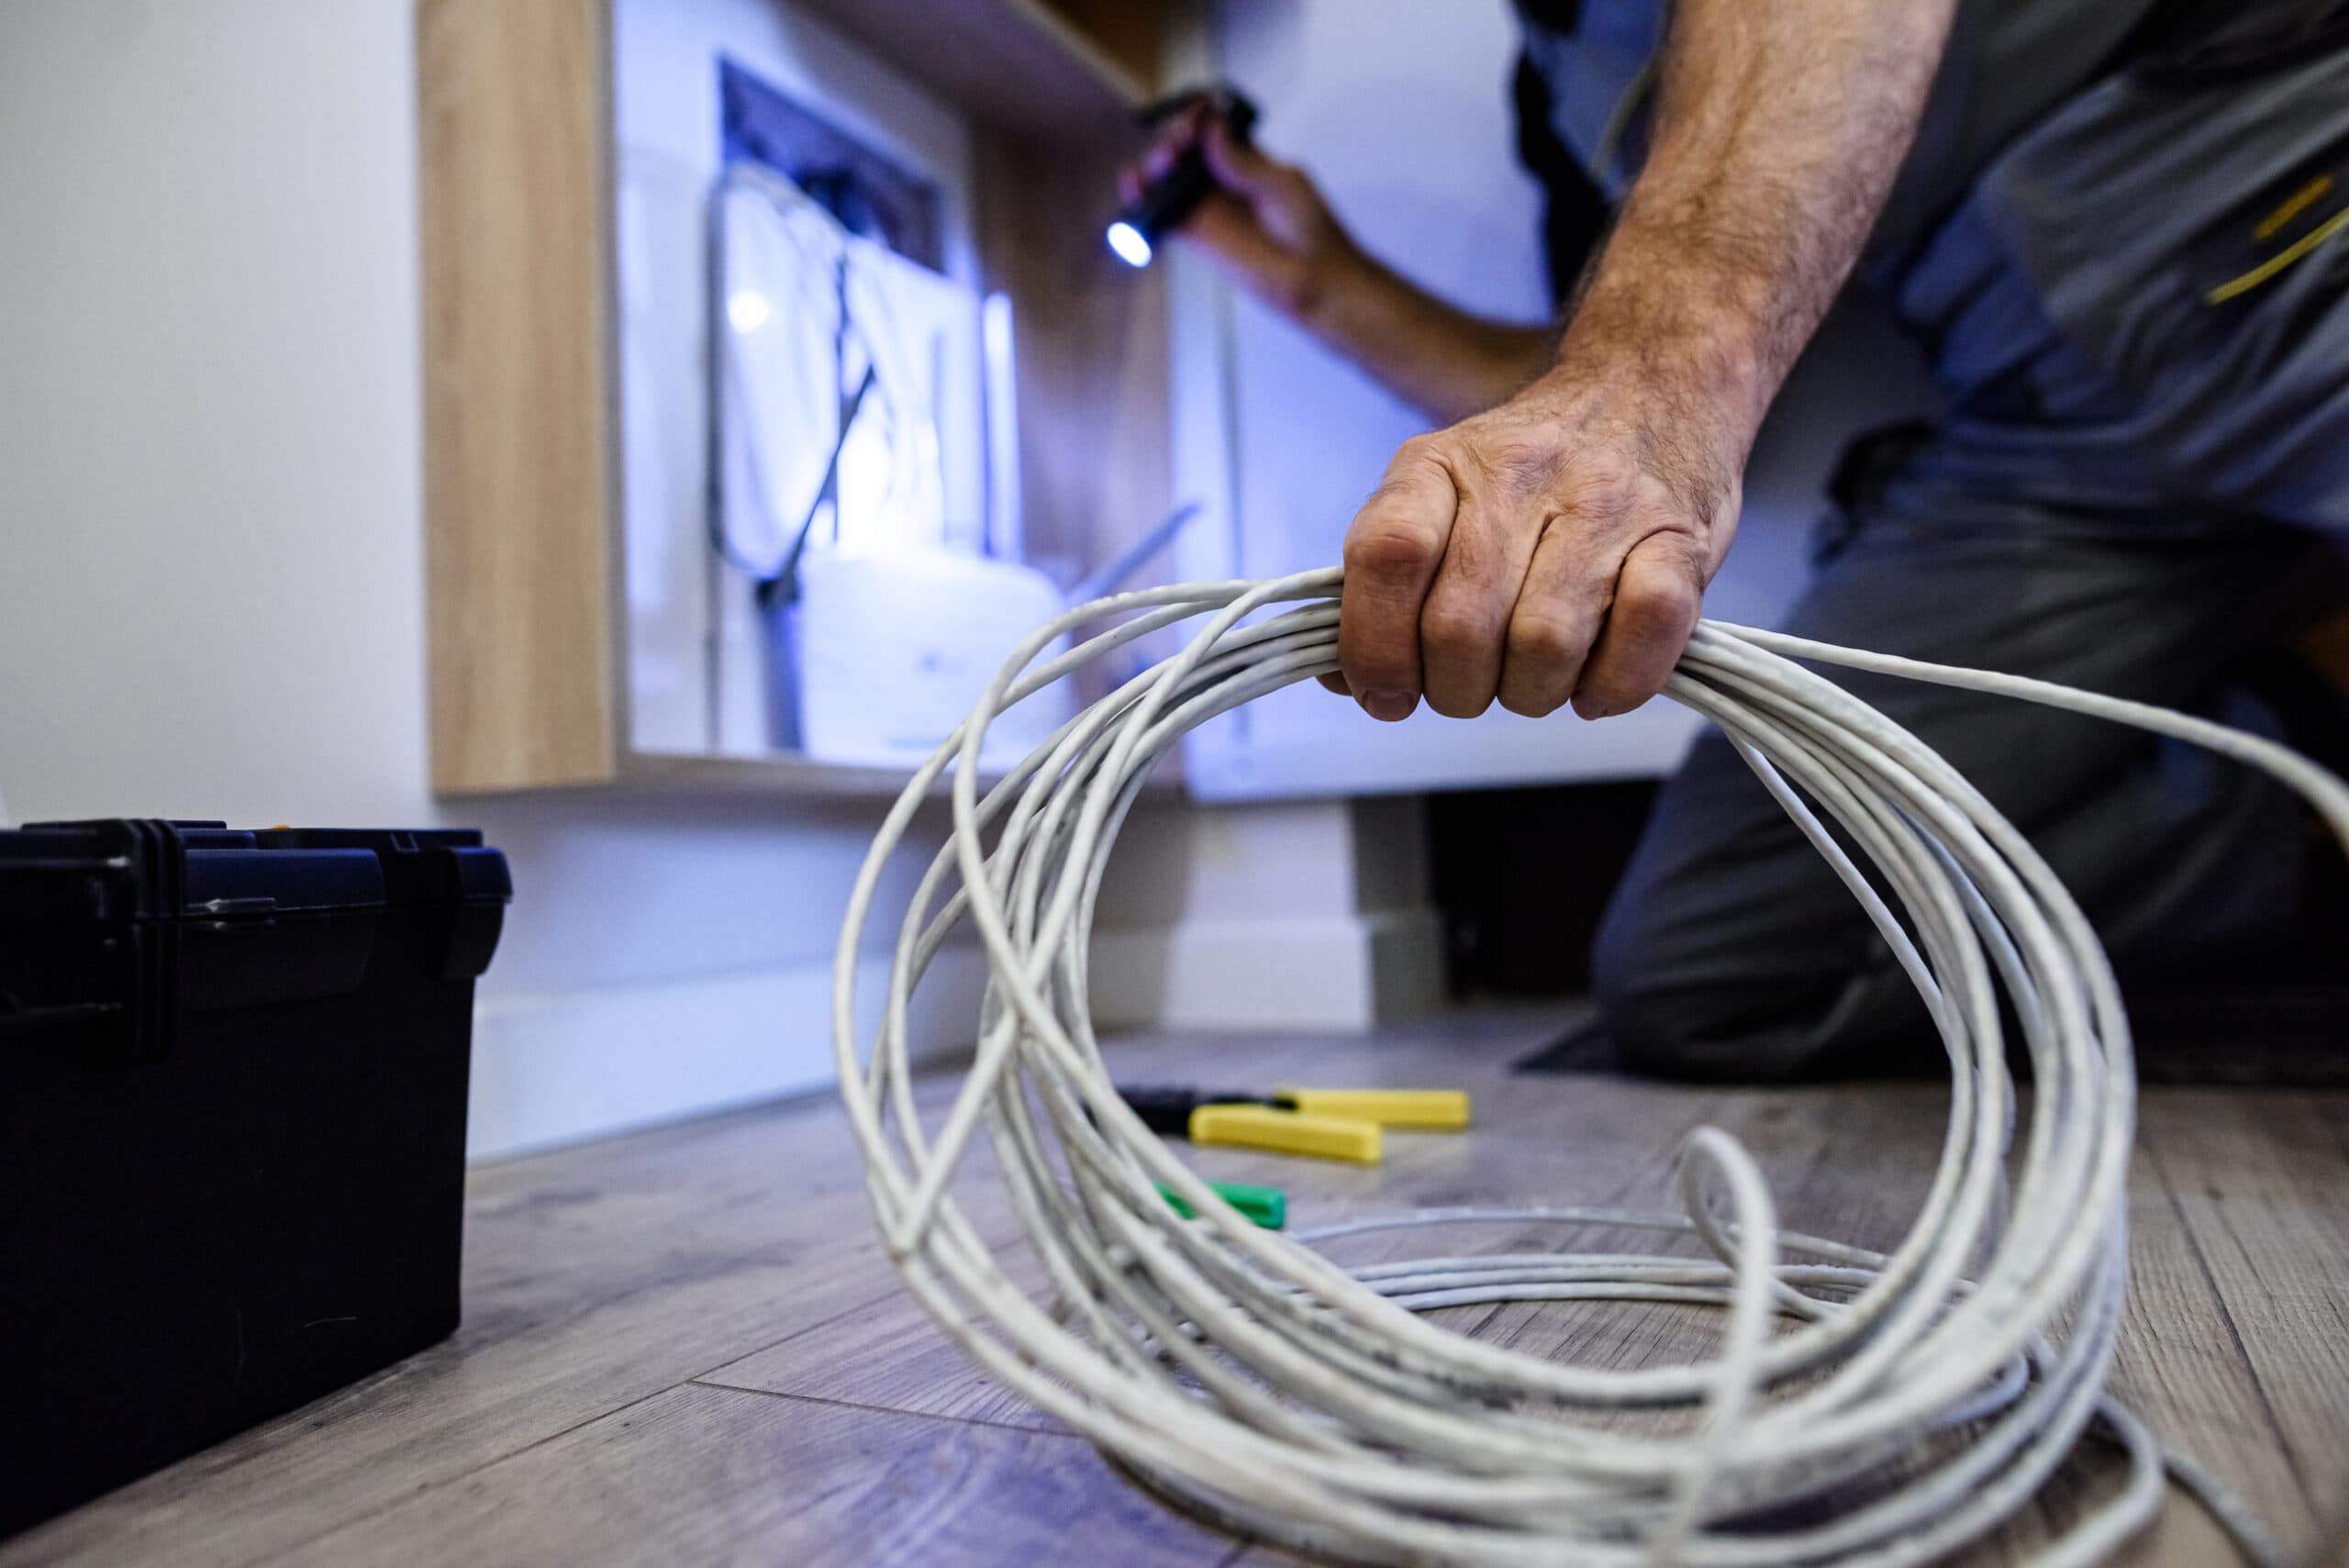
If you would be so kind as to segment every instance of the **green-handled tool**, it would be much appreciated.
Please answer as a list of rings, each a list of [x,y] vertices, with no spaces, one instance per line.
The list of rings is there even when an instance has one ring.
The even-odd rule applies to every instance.
[[[1236,1210],[1261,1229],[1282,1230],[1286,1220],[1286,1193],[1280,1188],[1245,1184],[1213,1182],[1207,1184]],[[1158,1191],[1176,1212],[1186,1218],[1196,1218],[1195,1209],[1164,1183],[1157,1183]]]

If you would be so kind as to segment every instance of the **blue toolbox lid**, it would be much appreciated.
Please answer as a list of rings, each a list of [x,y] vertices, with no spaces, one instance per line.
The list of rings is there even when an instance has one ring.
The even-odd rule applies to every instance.
[[[32,825],[0,834],[0,1038],[44,1027],[109,1040],[107,1053],[144,1061],[168,1054],[182,1010],[260,1005],[351,989],[364,973],[379,918],[400,912],[445,923],[437,968],[440,979],[469,981],[486,970],[512,891],[505,858],[472,829],[228,828],[222,822],[110,819]]]

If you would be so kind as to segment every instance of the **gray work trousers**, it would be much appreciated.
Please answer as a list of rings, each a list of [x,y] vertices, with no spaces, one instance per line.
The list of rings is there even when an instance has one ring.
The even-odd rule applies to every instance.
[[[1846,512],[1787,629],[1824,641],[2029,675],[2274,729],[2233,673],[2247,654],[2281,638],[2276,605],[2326,540],[2349,539],[2349,232],[2261,274],[2289,237],[2349,206],[2349,51],[2247,71],[2105,83],[1999,157],[1930,248],[1879,281],[1930,346],[1955,413]],[[1667,786],[1599,931],[1593,983],[1616,1042],[1632,1065],[1672,1075],[1763,1080],[1855,1069],[1935,1044],[1920,1001],[1854,900],[1719,735],[1708,734]],[[2293,936],[2308,861],[2304,818],[2280,787],[2220,760],[2095,720],[1945,688],[1854,675],[1846,684],[1955,764],[2033,841],[2094,921],[2123,977],[2222,975]],[[2327,196],[2279,228],[2262,219],[2317,173],[2339,169]]]
[[[1847,891],[1718,733],[1707,732],[1664,793],[1599,933],[1592,973],[1611,1034],[1630,1064],[1665,1075],[1758,1080],[1866,1070],[1938,1048],[1914,988]],[[2274,619],[2266,613],[2309,561],[2309,539],[2293,529],[2243,528],[2199,539],[2077,537],[2050,517],[2028,528],[1871,527],[1834,548],[1786,626],[1802,637],[1943,662],[1991,667],[2182,709],[2272,735],[2273,717],[2232,675]],[[2134,730],[2001,697],[1826,671],[1947,758],[2029,837],[2085,908],[2125,978],[2220,976],[2254,963],[2296,936],[2309,844],[2297,802],[2261,774]]]

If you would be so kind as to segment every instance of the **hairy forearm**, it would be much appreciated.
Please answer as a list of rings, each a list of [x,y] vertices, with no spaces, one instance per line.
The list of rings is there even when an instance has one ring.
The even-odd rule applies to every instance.
[[[1503,323],[1474,315],[1441,300],[1357,250],[1307,297],[1297,302],[1296,317],[1309,331],[1440,424],[1451,424],[1499,403],[1547,369],[1557,348],[1555,327]]]
[[[1906,153],[1944,46],[1954,0],[1676,0],[1647,161],[1568,320],[1554,365],[1502,405],[1403,446],[1348,531],[1339,640],[1342,684],[1374,717],[1399,720],[1423,700],[1446,717],[1473,717],[1495,703],[1539,717],[1569,703],[1587,719],[1628,712],[1664,689],[1698,622],[1704,594],[1735,535],[1745,462],[1765,410],[1854,261]]]
[[[1561,371],[1628,354],[1683,386],[1748,439],[1855,261],[1909,146],[1948,35],[1955,0],[1678,0],[1668,37],[1651,151],[1572,316],[1561,347]]]

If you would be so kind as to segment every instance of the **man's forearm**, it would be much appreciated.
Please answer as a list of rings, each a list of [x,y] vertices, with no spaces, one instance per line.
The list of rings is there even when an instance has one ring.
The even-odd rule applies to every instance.
[[[1635,356],[1753,430],[1855,261],[1911,141],[1947,39],[1955,0],[1680,0],[1674,9],[1650,153],[1569,323],[1559,359],[1569,374],[1580,361]]]
[[[1296,303],[1295,316],[1309,331],[1440,424],[1452,424],[1501,402],[1549,367],[1558,344],[1556,328],[1497,322],[1465,312],[1431,295],[1361,251],[1354,250],[1344,263]]]
[[[1421,701],[1447,717],[1474,717],[1494,703],[1535,717],[1569,703],[1587,719],[1629,712],[1664,689],[1700,617],[1704,593],[1735,535],[1744,467],[1764,412],[1856,259],[1912,138],[1945,43],[1955,0],[1676,0],[1647,161],[1568,322],[1554,366],[1501,406],[1403,446],[1348,530],[1339,642],[1342,684],[1375,718],[1402,719]]]
[[[1666,49],[1653,150],[1561,338],[1555,328],[1494,322],[1450,306],[1355,250],[1290,304],[1299,322],[1395,393],[1446,424],[1499,404],[1553,364],[1633,355],[1737,425],[1747,439],[1851,270],[1909,145],[1947,37],[1955,0],[1678,0]]]

